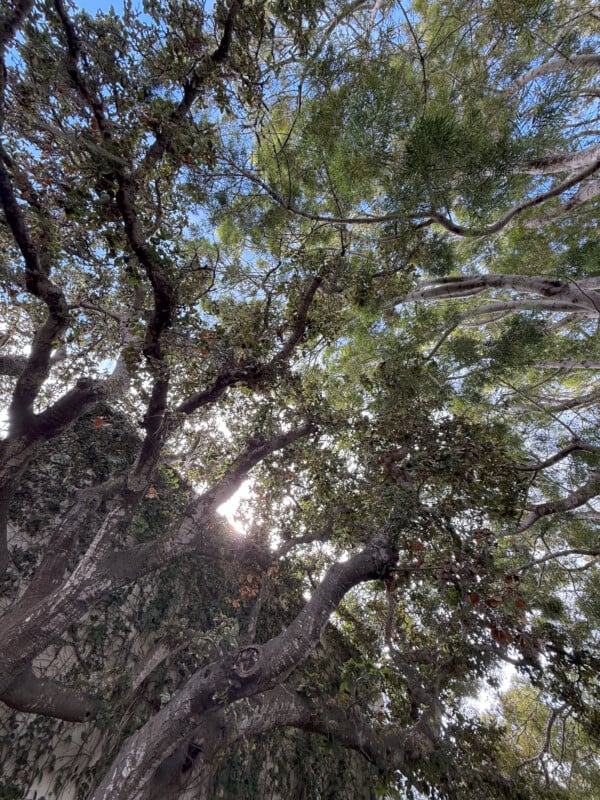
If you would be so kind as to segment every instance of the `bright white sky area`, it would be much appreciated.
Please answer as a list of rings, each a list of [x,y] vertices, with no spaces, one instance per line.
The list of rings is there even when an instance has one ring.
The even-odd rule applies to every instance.
[[[216,509],[218,513],[225,517],[232,527],[241,533],[245,534],[247,532],[236,518],[237,512],[242,501],[248,498],[250,494],[250,481],[244,481],[240,487],[231,498]]]

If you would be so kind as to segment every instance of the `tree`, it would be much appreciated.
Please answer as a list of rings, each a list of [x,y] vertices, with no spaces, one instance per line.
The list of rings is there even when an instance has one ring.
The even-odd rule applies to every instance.
[[[505,756],[512,730],[466,714],[465,701],[506,662],[519,669],[551,708],[576,720],[592,766],[597,735],[597,537],[600,440],[593,410],[600,392],[581,384],[597,367],[597,124],[597,11],[583,2],[481,3],[243,2],[209,4],[155,0],[92,16],[62,1],[16,0],[0,24],[0,185],[4,332],[0,364],[8,418],[0,460],[0,568],[3,574],[0,679],[6,741],[19,743],[7,760],[4,797],[49,795],[89,798],[207,797],[240,791],[221,764],[225,750],[249,768],[253,761],[243,744],[260,735],[265,762],[280,775],[294,743],[282,744],[283,728],[321,736],[303,782],[332,780],[323,763],[350,764],[367,797],[417,792],[432,797],[567,797],[566,772],[529,769]],[[217,510],[245,487],[244,534],[224,521]],[[52,757],[40,758],[39,738],[51,741]],[[348,787],[328,783],[326,792],[342,799]]]

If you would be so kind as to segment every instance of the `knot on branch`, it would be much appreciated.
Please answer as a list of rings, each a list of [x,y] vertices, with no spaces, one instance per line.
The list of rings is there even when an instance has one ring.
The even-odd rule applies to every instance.
[[[413,762],[417,762],[430,756],[434,749],[434,744],[425,732],[416,727],[407,734],[405,748],[405,753],[408,760]]]
[[[249,676],[256,672],[260,657],[260,649],[256,646],[249,646],[239,650],[232,670],[240,677],[244,678]]]
[[[371,542],[370,547],[371,553],[375,566],[380,578],[386,578],[397,565],[399,553],[397,548],[386,535],[377,535]]]

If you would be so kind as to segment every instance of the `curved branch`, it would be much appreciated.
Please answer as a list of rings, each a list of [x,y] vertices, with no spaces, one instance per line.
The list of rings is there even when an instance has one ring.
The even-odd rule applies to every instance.
[[[294,442],[315,432],[317,426],[312,422],[308,422],[298,428],[289,431],[267,440],[253,443],[240,455],[215,486],[203,494],[197,499],[196,504],[212,512],[234,495],[246,478],[250,470],[269,455],[288,446]]]
[[[357,712],[340,708],[330,700],[326,703],[321,699],[315,700],[283,685],[254,697],[208,713],[193,733],[192,738],[162,763],[155,772],[147,800],[161,800],[168,788],[193,785],[208,764],[237,741],[260,735],[275,728],[290,727],[335,739],[348,748],[357,751],[370,762],[387,771],[400,769],[407,764],[429,756],[434,744],[415,726],[404,729],[390,729],[377,733],[369,723]]]
[[[128,525],[141,496],[116,482],[105,488],[108,494],[121,490],[97,528],[97,534],[68,579],[57,586],[56,562],[51,559],[47,572],[53,588],[45,581],[38,582],[35,597],[43,598],[32,605],[30,597],[24,598],[1,618],[3,647],[0,651],[0,692],[11,683],[16,675],[66,629],[88,611],[91,605],[108,592],[161,568],[187,553],[213,558],[236,558],[267,564],[272,561],[272,554],[263,551],[243,536],[222,535],[224,524],[222,520],[215,520],[213,510],[235,492],[247,473],[266,456],[308,434],[314,429],[311,422],[301,427],[260,443],[251,444],[218,483],[202,495],[191,501],[176,526],[162,538],[149,544],[121,551],[110,550],[116,534]],[[68,541],[70,532],[79,520],[85,522],[88,509],[79,505],[65,521],[65,527],[57,534],[59,542]],[[103,495],[95,497],[92,489],[90,509]],[[207,528],[213,533],[213,541],[208,541]]]
[[[570,454],[575,451],[584,451],[594,453],[600,455],[600,447],[593,446],[578,440],[574,440],[573,442],[550,457],[544,460],[531,465],[517,465],[516,470],[523,471],[539,472],[565,459]]]
[[[432,301],[467,298],[491,290],[504,290],[540,296],[547,299],[531,301],[524,299],[509,301],[499,301],[465,311],[464,316],[489,314],[531,306],[545,308],[552,311],[567,313],[581,313],[586,312],[594,316],[600,314],[600,296],[595,290],[595,281],[586,280],[566,282],[559,280],[524,276],[516,274],[492,274],[488,275],[454,276],[428,279],[420,282],[416,289],[393,301],[393,306],[407,302]]]
[[[183,96],[180,102],[170,115],[167,121],[156,134],[155,140],[149,148],[138,170],[138,176],[145,174],[156,165],[170,148],[174,135],[199,96],[200,92],[215,68],[227,60],[232,43],[234,30],[237,18],[243,6],[244,0],[233,0],[227,12],[223,26],[223,31],[219,44],[212,54],[205,57],[199,69],[187,79],[183,89]]]
[[[34,336],[26,366],[20,374],[17,381],[9,408],[9,422],[11,431],[18,435],[27,430],[33,414],[33,404],[49,373],[51,354],[56,342],[66,328],[69,316],[68,306],[63,293],[49,278],[50,270],[49,254],[46,249],[33,241],[20,207],[15,197],[10,176],[3,160],[0,156],[0,202],[8,225],[25,262],[25,282],[27,290],[34,296],[44,302],[48,310],[48,315],[44,323],[39,327]]]
[[[592,472],[590,478],[585,484],[562,499],[539,504],[527,509],[531,511],[519,527],[517,532],[521,533],[527,530],[540,519],[553,514],[565,512],[578,508],[597,496],[600,492],[600,472]]]
[[[586,53],[566,57],[553,59],[530,69],[513,82],[506,92],[509,96],[514,94],[531,82],[536,79],[556,72],[567,71],[589,67],[600,67],[600,55],[595,53]]]
[[[530,561],[518,568],[519,572],[530,569],[540,564],[562,557],[572,555],[589,556],[596,557],[600,555],[600,548],[587,549],[573,548],[548,553],[544,556]]]
[[[282,208],[299,217],[313,221],[334,224],[344,224],[369,225],[401,220],[403,218],[414,225],[415,229],[425,228],[438,223],[448,231],[458,236],[472,238],[481,238],[500,231],[515,217],[530,209],[542,204],[548,200],[561,195],[595,173],[600,167],[600,156],[583,168],[552,188],[515,206],[495,222],[483,228],[469,228],[458,224],[449,217],[434,211],[412,214],[407,216],[397,213],[378,215],[363,215],[352,217],[339,217],[308,212],[296,207],[278,191],[272,187],[258,175],[250,170],[235,165],[229,159],[224,159],[227,164],[235,169],[239,174],[257,185]]]
[[[265,364],[248,368],[235,367],[230,370],[219,375],[211,387],[188,397],[176,407],[175,413],[188,415],[206,405],[214,403],[225,393],[227,389],[239,384],[246,383],[254,385],[271,376],[279,368],[283,366],[303,337],[305,332],[310,308],[322,280],[319,275],[311,279],[301,300],[290,335],[277,353]]]
[[[92,112],[97,127],[105,141],[111,140],[110,128],[104,112],[104,107],[99,97],[90,89],[81,72],[78,64],[81,53],[81,47],[74,27],[61,0],[54,0],[54,6],[63,28],[67,42],[67,71],[74,86],[83,100]]]
[[[577,396],[548,405],[543,406],[546,411],[557,412],[575,409],[594,404],[600,400],[600,387],[584,395]]]
[[[504,228],[516,217],[528,210],[536,207],[551,199],[561,195],[595,173],[600,167],[600,156],[581,170],[569,176],[566,180],[550,189],[535,196],[513,207],[495,222],[482,228],[469,228],[454,222],[451,218],[439,213],[434,212],[429,214],[423,225],[438,223],[448,231],[462,237],[475,238],[481,238],[498,232]]]
[[[345,594],[356,584],[383,576],[397,563],[397,552],[384,538],[373,541],[363,552],[346,562],[333,565],[305,607],[284,633],[260,647],[253,645],[221,659],[195,673],[175,698],[126,741],[101,784],[93,795],[92,800],[132,800],[143,796],[158,765],[193,735],[203,715],[229,702],[256,695],[268,688],[271,683],[303,661],[318,642],[323,627]]]

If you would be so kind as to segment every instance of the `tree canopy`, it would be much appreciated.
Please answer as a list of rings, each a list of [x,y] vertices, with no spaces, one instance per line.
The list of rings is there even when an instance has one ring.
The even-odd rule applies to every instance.
[[[6,412],[0,451],[0,743],[5,771],[0,798],[123,800],[259,797],[341,798],[600,798],[599,631],[600,403],[599,82],[600,14],[586,0],[352,0],[184,0],[142,0],[91,13],[66,0],[13,0],[0,15],[0,391]],[[516,676],[494,705],[474,701],[507,681]],[[236,518],[228,523],[219,509],[241,496]]]

